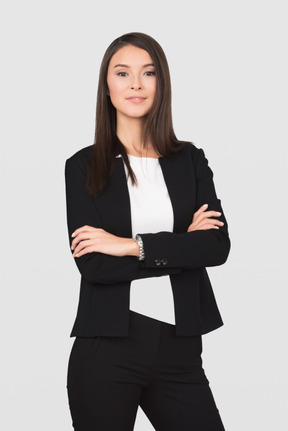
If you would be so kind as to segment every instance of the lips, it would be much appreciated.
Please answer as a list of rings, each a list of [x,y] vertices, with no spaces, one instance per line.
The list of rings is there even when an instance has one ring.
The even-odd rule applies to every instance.
[[[146,98],[140,97],[130,97],[126,99],[130,101],[133,103],[140,103],[144,101],[145,99],[146,101]]]

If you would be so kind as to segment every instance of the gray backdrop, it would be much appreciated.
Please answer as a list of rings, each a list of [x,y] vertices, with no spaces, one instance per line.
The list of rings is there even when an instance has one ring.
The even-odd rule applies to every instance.
[[[107,2],[63,0],[35,1],[2,1],[1,12],[1,209],[1,360],[1,406],[0,427],[6,431],[25,429],[32,431],[72,430],[66,394],[66,378],[67,364],[73,339],[69,338],[77,307],[80,276],[69,251],[65,206],[64,161],[77,150],[93,143],[95,104],[99,65],[105,50],[113,39],[129,31],[145,31],[158,40],[166,52],[172,75],[174,127],[178,138],[192,141],[204,150],[212,168],[217,190],[229,223],[232,246],[227,264],[208,270],[226,326],[204,337],[204,366],[227,431],[287,431],[287,269],[287,75],[287,18],[284,1],[219,1],[135,2]],[[152,430],[151,424],[139,407],[135,430],[144,431]]]

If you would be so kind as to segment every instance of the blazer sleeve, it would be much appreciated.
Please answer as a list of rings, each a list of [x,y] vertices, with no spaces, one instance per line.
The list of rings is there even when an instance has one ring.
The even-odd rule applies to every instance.
[[[137,279],[181,273],[181,269],[173,268],[146,268],[141,266],[139,260],[134,256],[128,256],[118,257],[96,252],[93,252],[74,259],[81,274],[86,280],[92,283],[111,284]],[[66,202],[67,219],[70,247],[72,242],[72,233],[78,228],[87,225],[98,228],[102,228],[99,215],[93,197],[86,191],[86,174],[82,167],[72,158],[66,161],[65,168]]]
[[[170,267],[191,268],[210,267],[223,264],[227,259],[230,249],[230,242],[227,221],[224,215],[221,205],[221,201],[217,197],[213,180],[213,173],[205,156],[203,149],[196,149],[197,153],[194,161],[196,182],[196,211],[204,204],[208,204],[207,211],[212,210],[221,212],[221,216],[216,219],[223,221],[224,225],[218,229],[200,230],[182,233],[173,233],[164,231],[156,233],[143,233],[139,232],[142,238],[145,252],[145,261],[140,262],[143,267]]]

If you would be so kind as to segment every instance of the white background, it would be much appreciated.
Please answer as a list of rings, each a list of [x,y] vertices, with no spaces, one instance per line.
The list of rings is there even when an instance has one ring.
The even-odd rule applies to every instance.
[[[204,367],[227,431],[287,431],[287,270],[287,75],[287,15],[284,1],[180,1],[175,2],[95,1],[11,1],[2,2],[0,27],[1,35],[1,285],[0,311],[1,345],[1,407],[0,428],[6,431],[23,429],[31,431],[72,430],[66,392],[67,362],[73,340],[69,336],[77,310],[80,276],[69,251],[65,204],[64,171],[65,160],[79,149],[93,143],[96,95],[100,62],[105,50],[112,40],[126,32],[139,31],[150,34],[161,44],[168,58],[172,77],[174,126],[179,139],[190,140],[204,150],[214,174],[215,185],[228,221],[232,244],[231,253],[226,265],[208,270],[225,324],[221,329],[204,336]],[[135,429],[141,431],[152,430],[151,424],[139,407]]]

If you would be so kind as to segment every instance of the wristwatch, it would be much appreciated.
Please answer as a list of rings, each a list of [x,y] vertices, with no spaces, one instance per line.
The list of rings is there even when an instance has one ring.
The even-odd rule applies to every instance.
[[[140,255],[141,256],[137,257],[139,261],[143,261],[145,259],[145,255],[143,242],[141,236],[137,234],[135,238],[135,240],[138,244],[140,249]]]

